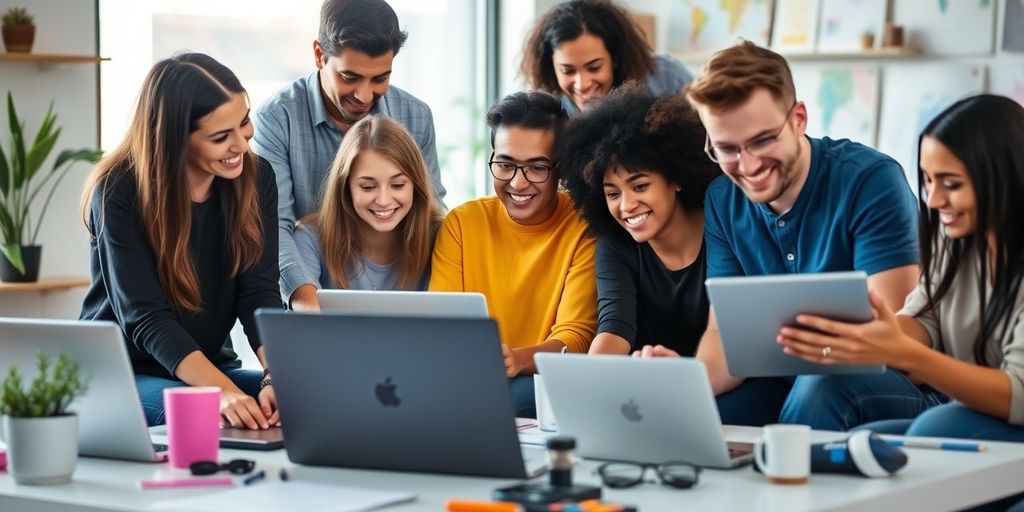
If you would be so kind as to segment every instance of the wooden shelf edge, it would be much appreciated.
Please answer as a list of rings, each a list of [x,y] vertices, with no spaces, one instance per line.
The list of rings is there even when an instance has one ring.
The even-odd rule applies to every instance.
[[[110,58],[106,57],[87,55],[53,54],[21,53],[0,53],[0,61],[23,62],[50,63],[97,63],[110,60]]]
[[[42,278],[38,281],[33,283],[13,283],[0,281],[0,294],[19,292],[33,292],[63,290],[82,287],[87,287],[91,283],[90,278],[84,277],[50,277],[48,278]]]

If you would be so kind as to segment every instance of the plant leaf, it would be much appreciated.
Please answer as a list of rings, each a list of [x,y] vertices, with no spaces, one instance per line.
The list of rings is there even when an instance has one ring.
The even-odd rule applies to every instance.
[[[6,154],[3,150],[2,145],[0,145],[0,194],[6,197],[10,188],[10,171]]]
[[[83,149],[71,149],[63,150],[58,156],[53,167],[54,171],[66,162],[71,162],[82,161],[92,163],[98,162],[102,158],[103,150],[95,149],[81,148]]]
[[[42,139],[38,138],[29,150],[25,163],[24,180],[24,184],[29,184],[43,163],[54,147],[60,134],[61,130],[59,128]]]
[[[14,184],[13,188],[18,189],[23,181],[26,155],[23,137],[23,126],[20,124],[13,101],[12,94],[8,91],[7,99],[8,107],[8,117],[9,127],[11,134],[11,147],[12,175]]]
[[[26,271],[22,257],[21,246],[20,244],[6,244],[1,246],[0,245],[0,250],[14,268],[18,270],[23,276]]]
[[[0,204],[0,230],[3,234],[3,244],[16,244],[20,245],[20,231],[18,231],[11,214],[8,209],[7,204]]]

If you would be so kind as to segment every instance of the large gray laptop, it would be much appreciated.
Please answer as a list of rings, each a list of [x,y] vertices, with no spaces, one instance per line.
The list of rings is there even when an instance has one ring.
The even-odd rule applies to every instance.
[[[796,325],[795,316],[803,313],[816,315],[846,322],[868,322],[872,317],[866,283],[867,275],[863,272],[832,272],[832,273],[798,274],[746,277],[711,278],[706,281],[707,291],[716,316],[729,373],[738,377],[791,376],[805,374],[863,374],[885,372],[885,365],[818,364],[785,354],[776,339],[781,326]]]
[[[263,310],[256,312],[256,322],[273,376],[288,457],[293,462],[301,464],[453,474],[505,478],[527,478],[543,470],[544,452],[533,448],[524,453],[520,446],[508,380],[505,374],[497,327],[493,319],[362,316],[333,313],[311,314]]]
[[[0,371],[5,377],[10,365],[18,365],[25,385],[37,375],[37,354],[40,349],[56,358],[56,353],[63,352],[78,362],[82,374],[89,378],[87,393],[68,408],[79,416],[79,454],[89,456],[138,461],[158,461],[166,459],[164,452],[155,450],[149,434],[120,327],[116,323],[99,321],[76,321],[0,318]]]
[[[392,315],[397,312],[403,316],[452,317],[487,318],[489,316],[485,297],[482,293],[460,292],[385,291],[345,290],[322,290],[317,290],[317,297],[322,311],[362,315]]]
[[[727,443],[723,436],[721,422],[704,365],[693,358],[660,358],[644,359],[621,356],[539,353],[535,357],[560,434],[576,437],[578,454],[586,458],[647,463],[686,462],[704,467],[721,468],[737,467],[751,461],[752,453],[749,443]]]

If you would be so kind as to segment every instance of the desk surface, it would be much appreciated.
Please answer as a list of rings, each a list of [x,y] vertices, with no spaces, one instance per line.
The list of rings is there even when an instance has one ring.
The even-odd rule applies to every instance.
[[[605,500],[637,505],[644,511],[677,510],[745,510],[793,512],[803,510],[950,510],[984,502],[1024,490],[1024,444],[990,443],[989,453],[969,453],[909,448],[909,465],[895,478],[875,479],[834,475],[813,475],[809,483],[802,486],[773,486],[749,467],[728,471],[705,470],[697,487],[689,490],[677,490],[654,483],[627,490],[604,490]],[[215,490],[138,491],[135,486],[138,479],[159,477],[171,471],[163,464],[139,464],[80,457],[72,484],[46,487],[17,486],[6,472],[0,472],[0,510],[149,510],[158,501],[219,491]],[[286,467],[294,480],[375,489],[417,493],[417,501],[385,509],[389,511],[440,511],[448,498],[487,500],[494,488],[514,483],[508,480],[297,466],[289,462],[284,451],[264,452],[221,450],[222,461],[240,457],[255,459],[272,476],[279,467]],[[573,472],[577,482],[599,484],[595,471],[597,463],[583,460]],[[726,438],[736,441],[751,441],[760,429],[726,426]],[[815,443],[843,436],[835,433],[814,432]],[[265,510],[256,504],[250,510]]]

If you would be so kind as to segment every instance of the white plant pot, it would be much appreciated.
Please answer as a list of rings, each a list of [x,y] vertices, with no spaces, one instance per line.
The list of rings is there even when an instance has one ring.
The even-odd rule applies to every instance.
[[[77,463],[78,453],[78,416],[73,414],[63,416],[32,418],[3,416],[3,431],[8,451],[8,470],[16,483],[31,485],[48,485],[69,483]]]

